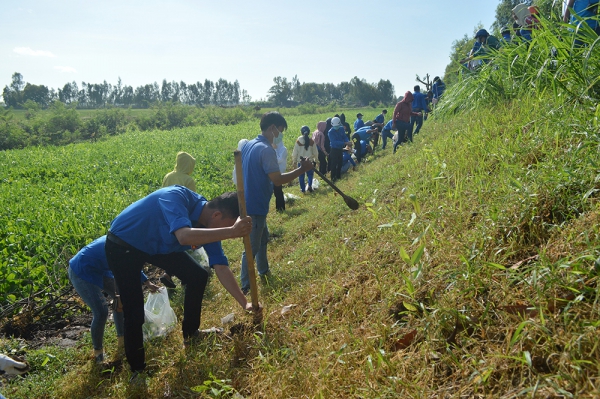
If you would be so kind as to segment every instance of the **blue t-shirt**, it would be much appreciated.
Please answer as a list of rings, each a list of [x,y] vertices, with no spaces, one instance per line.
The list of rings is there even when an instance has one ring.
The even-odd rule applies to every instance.
[[[436,81],[432,86],[433,98],[439,99],[442,95],[444,92],[446,87],[444,83],[440,81]]]
[[[328,136],[330,140],[330,144],[332,149],[343,149],[345,143],[349,141],[345,133],[343,126],[336,127],[332,127],[329,131]]]
[[[365,123],[362,119],[358,118],[354,123],[354,130],[356,131],[361,128],[365,125]]]
[[[385,119],[384,115],[383,114],[382,112],[381,114],[380,114],[376,117],[374,121],[376,122],[374,123],[383,123]]]
[[[367,153],[367,145],[368,141],[362,140],[360,141],[361,149],[361,154],[366,155]]]
[[[83,280],[102,288],[104,287],[103,283],[104,277],[113,279],[114,277],[109,268],[106,257],[105,250],[106,234],[90,243],[79,251],[69,262],[69,266],[76,275]],[[142,272],[141,275],[141,282],[144,282],[149,278]]]
[[[362,128],[361,128],[354,133],[359,134],[360,140],[367,140],[367,141],[371,138],[372,134],[368,133],[367,132],[372,129],[370,126],[366,126]]]
[[[384,132],[391,132],[393,123],[393,120],[390,120],[384,127],[382,130],[382,134]]]
[[[130,205],[113,220],[110,227],[110,232],[137,249],[150,255],[175,253],[189,250],[192,246],[180,244],[174,232],[185,227],[194,227],[207,201],[204,197],[182,186],[176,185],[159,189]],[[202,246],[208,255],[210,266],[217,265],[228,265],[228,261],[222,249],[221,242],[217,241]]]
[[[592,29],[596,29],[598,25],[598,21],[593,19],[588,19],[595,17],[595,7],[598,6],[599,2],[598,0],[575,0],[573,6],[573,10],[576,15],[585,20],[585,21]],[[571,24],[579,25],[579,21],[577,19],[575,15],[571,15]]]
[[[426,97],[423,93],[419,92],[414,92],[413,95],[412,107],[413,111],[417,110],[422,111],[428,111]]]
[[[265,216],[268,214],[270,201],[273,191],[273,185],[268,175],[275,172],[280,172],[276,153],[267,138],[261,134],[256,138],[248,142],[242,149],[242,162],[247,211],[248,215],[258,215]]]

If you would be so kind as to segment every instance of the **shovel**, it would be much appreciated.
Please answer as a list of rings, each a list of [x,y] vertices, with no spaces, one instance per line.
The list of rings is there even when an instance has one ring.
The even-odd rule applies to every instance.
[[[346,204],[349,208],[353,210],[357,210],[359,208],[359,204],[358,201],[351,197],[345,194],[332,182],[319,171],[317,169],[313,169],[316,174],[322,179],[338,193],[344,200]]]

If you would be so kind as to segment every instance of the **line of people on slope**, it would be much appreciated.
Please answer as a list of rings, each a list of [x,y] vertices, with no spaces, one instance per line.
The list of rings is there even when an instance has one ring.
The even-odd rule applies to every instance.
[[[81,249],[69,262],[68,275],[77,292],[92,310],[93,318],[91,332],[95,360],[101,364],[105,358],[103,344],[104,328],[108,315],[108,302],[106,296],[112,297],[115,306],[113,313],[118,339],[118,346],[124,351],[132,372],[131,381],[142,379],[146,365],[143,339],[144,307],[143,284],[153,291],[158,289],[143,273],[144,263],[152,264],[167,272],[160,278],[164,285],[174,274],[185,286],[182,332],[185,346],[217,330],[199,330],[203,295],[208,279],[208,272],[187,252],[193,248],[204,248],[208,256],[210,268],[214,270],[220,282],[244,310],[260,312],[262,308],[253,309],[246,297],[250,289],[246,253],[242,254],[239,286],[230,268],[221,244],[221,240],[249,236],[256,265],[260,278],[267,282],[271,275],[267,255],[269,236],[267,222],[270,200],[276,186],[281,186],[307,174],[308,180],[307,190],[310,191],[313,162],[318,159],[325,168],[327,160],[321,153],[328,155],[333,176],[339,177],[339,159],[343,157],[343,148],[351,143],[339,116],[331,118],[328,136],[331,148],[329,154],[321,151],[325,146],[318,133],[324,136],[329,121],[319,122],[311,139],[309,127],[303,126],[294,147],[293,158],[298,167],[290,172],[282,172],[276,149],[287,129],[287,120],[278,112],[268,112],[260,120],[260,133],[255,139],[240,143],[248,217],[240,218],[237,192],[228,192],[210,200],[195,192],[196,184],[191,176],[196,160],[188,153],[178,152],[174,171],[165,176],[162,188],[131,204],[114,218],[106,234]],[[408,140],[412,139],[411,115],[418,131],[421,127],[423,112],[429,112],[423,102],[414,102],[413,93],[407,92],[394,111],[394,116],[382,129],[403,131]],[[364,129],[374,135],[378,130],[372,123],[360,128],[351,136],[365,141],[360,132]],[[382,126],[387,112],[382,112],[376,123]],[[413,111],[413,105],[422,109],[418,112]],[[423,100],[420,93],[416,97]]]
[[[524,4],[518,4],[510,11],[514,22],[511,26],[505,26],[501,28],[502,41],[484,29],[478,30],[475,35],[475,42],[467,57],[459,61],[467,70],[476,70],[483,62],[488,62],[492,53],[498,50],[504,45],[521,41],[528,42],[532,40],[532,32],[541,26],[539,19],[539,10],[537,6],[528,6]],[[598,8],[600,0],[563,0],[563,22],[568,23],[574,26],[574,31],[578,31],[585,26],[593,30],[596,35],[600,35],[600,25],[598,15]],[[576,47],[582,44],[580,39],[575,39]]]

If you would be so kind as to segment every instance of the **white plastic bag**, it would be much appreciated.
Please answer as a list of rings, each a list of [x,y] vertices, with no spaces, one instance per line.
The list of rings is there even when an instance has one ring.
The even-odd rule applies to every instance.
[[[157,293],[149,293],[148,297],[144,306],[145,316],[145,322],[143,325],[143,333],[145,341],[156,337],[166,335],[175,325],[177,320],[175,313],[171,307],[169,301],[167,290],[165,287],[161,287]]]
[[[315,178],[313,178],[312,184],[312,188],[314,189],[318,189],[319,187],[319,181]]]

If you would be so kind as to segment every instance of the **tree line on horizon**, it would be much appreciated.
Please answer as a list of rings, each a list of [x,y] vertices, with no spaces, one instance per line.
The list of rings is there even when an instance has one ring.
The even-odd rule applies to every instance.
[[[149,108],[155,104],[171,102],[194,106],[228,106],[249,105],[252,99],[245,90],[241,89],[238,81],[230,82],[224,79],[214,82],[207,79],[202,83],[187,84],[183,81],[179,82],[163,80],[161,86],[156,82],[139,86],[135,88],[122,82],[120,78],[115,86],[105,81],[101,83],[69,82],[57,90],[46,86],[33,84],[25,81],[22,73],[14,72],[10,85],[6,85],[2,91],[5,107],[17,109],[31,108],[27,102],[34,103],[41,108],[47,108],[55,101],[59,101],[66,105],[74,104],[78,109],[93,109],[110,107],[135,108]],[[264,106],[278,106],[289,107],[307,103],[321,105],[325,105],[334,102],[339,104],[363,106],[374,103],[390,104],[395,101],[394,88],[390,81],[381,79],[377,84],[368,83],[365,79],[353,78],[348,82],[342,82],[338,84],[328,83],[301,83],[296,75],[291,80],[278,76],[273,79],[274,84],[268,91],[267,101],[255,102]]]

